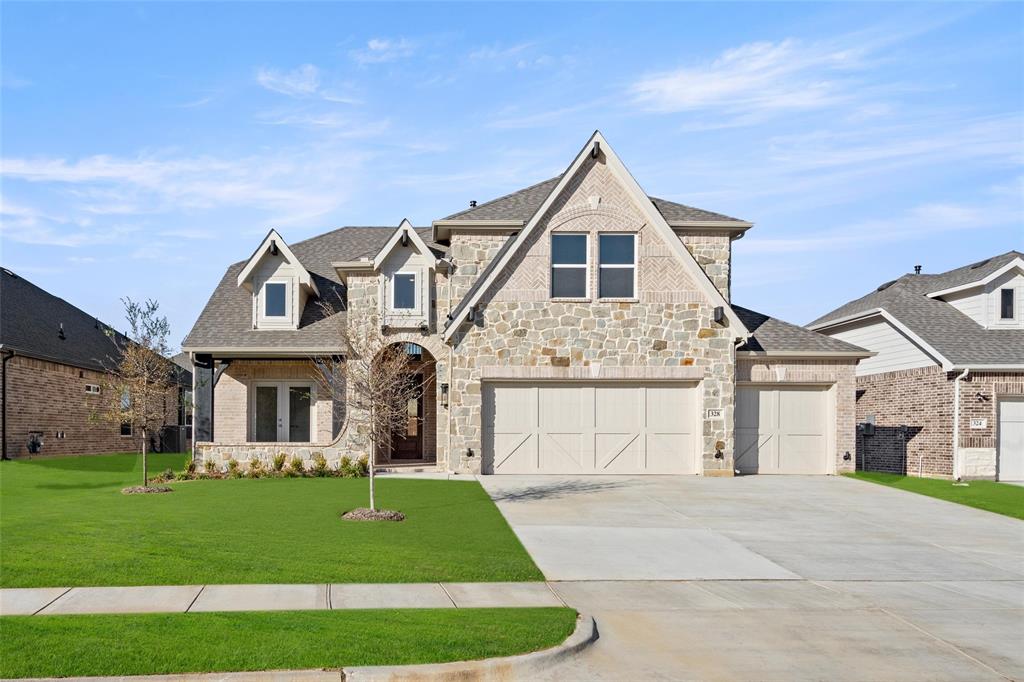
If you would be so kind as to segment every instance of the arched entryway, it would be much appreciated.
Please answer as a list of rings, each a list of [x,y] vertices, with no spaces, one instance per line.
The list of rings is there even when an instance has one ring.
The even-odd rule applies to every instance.
[[[437,413],[436,386],[436,362],[434,357],[424,346],[411,342],[403,342],[395,345],[406,355],[408,361],[409,381],[419,389],[415,391],[415,396],[408,401],[407,418],[402,428],[392,436],[389,452],[380,452],[381,459],[394,464],[436,463]]]

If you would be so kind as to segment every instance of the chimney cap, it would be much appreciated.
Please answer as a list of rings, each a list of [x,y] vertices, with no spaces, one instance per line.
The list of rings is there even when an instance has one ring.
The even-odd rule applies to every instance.
[[[475,200],[470,200],[469,203],[470,208],[475,208],[477,205],[477,201]]]
[[[922,269],[922,265],[915,265],[914,267],[914,271],[916,275],[922,274],[921,273]]]

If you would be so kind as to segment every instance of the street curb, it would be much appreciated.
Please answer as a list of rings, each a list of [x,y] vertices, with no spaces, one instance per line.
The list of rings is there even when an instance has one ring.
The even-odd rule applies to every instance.
[[[290,682],[399,682],[403,680],[421,682],[465,682],[495,680],[528,679],[535,674],[570,659],[598,639],[599,635],[594,617],[578,613],[575,631],[560,644],[548,649],[509,657],[447,663],[400,666],[371,666],[329,670],[266,671],[95,677],[39,678],[23,678],[19,680],[4,680],[0,682]]]
[[[529,679],[534,675],[572,658],[592,644],[599,636],[595,620],[587,614],[578,614],[575,631],[560,644],[548,649],[510,657],[437,664],[398,666],[371,666],[346,668],[342,670],[345,682],[398,682],[402,681],[435,682],[505,681],[515,679]]]

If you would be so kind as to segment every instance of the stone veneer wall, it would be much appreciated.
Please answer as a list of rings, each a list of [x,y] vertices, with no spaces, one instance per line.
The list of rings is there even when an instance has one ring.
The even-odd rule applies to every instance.
[[[677,231],[679,238],[716,287],[723,295],[727,301],[731,301],[731,249],[732,239],[727,235],[712,231],[688,230],[684,232]]]
[[[826,384],[834,386],[835,394],[834,426],[835,462],[837,472],[853,471],[855,467],[855,454],[857,450],[856,421],[856,361],[837,359],[803,360],[789,360],[741,357],[737,361],[736,382],[766,384],[784,386],[788,384]],[[850,460],[843,459],[849,453]]]
[[[109,396],[85,393],[86,384],[102,385],[107,375],[97,371],[17,355],[7,362],[7,447],[9,457],[28,456],[27,444],[30,432],[41,432],[43,443],[41,455],[76,455],[134,451],[141,450],[141,433],[122,437],[119,425],[107,423],[98,418],[104,409]],[[168,394],[166,424],[178,424],[179,390],[175,388]]]
[[[701,409],[723,408],[724,420],[704,421],[702,446],[704,473],[732,474],[734,380],[735,358],[732,330],[712,324],[713,306],[701,295],[662,239],[643,219],[623,189],[601,161],[589,160],[541,221],[524,250],[485,295],[474,323],[465,323],[453,337],[452,378],[452,469],[479,472],[482,434],[481,369],[488,366],[521,367],[589,367],[596,365],[623,367],[692,367],[703,370]],[[549,300],[550,231],[589,232],[591,255],[591,294],[596,293],[597,232],[617,231],[638,233],[640,251],[637,298],[632,300]],[[451,240],[450,256],[457,266],[452,288],[452,301],[458,301],[472,281],[454,281],[467,268],[482,269],[507,237],[454,233]],[[721,451],[724,459],[715,459],[716,451]]]

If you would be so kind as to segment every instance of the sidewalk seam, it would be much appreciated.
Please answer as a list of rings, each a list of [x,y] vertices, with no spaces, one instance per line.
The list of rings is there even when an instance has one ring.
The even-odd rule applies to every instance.
[[[454,608],[459,609],[460,607],[455,601],[451,595],[445,587],[443,583],[439,582],[437,583],[444,592],[448,598],[451,602]]]
[[[62,593],[46,604],[31,614],[32,615],[38,615],[42,611],[60,599],[68,593],[74,588],[72,587],[68,587]]]
[[[196,595],[185,610],[184,613],[188,613],[205,589],[206,585],[204,583],[200,588]]]

